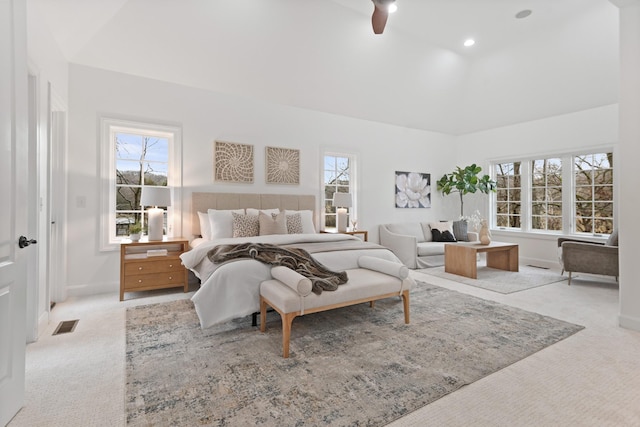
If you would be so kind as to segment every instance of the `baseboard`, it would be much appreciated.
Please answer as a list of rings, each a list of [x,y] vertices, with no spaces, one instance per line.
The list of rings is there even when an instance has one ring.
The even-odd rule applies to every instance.
[[[640,331],[640,318],[637,318],[624,315],[619,315],[619,326],[620,326],[626,329],[632,329],[630,330]]]

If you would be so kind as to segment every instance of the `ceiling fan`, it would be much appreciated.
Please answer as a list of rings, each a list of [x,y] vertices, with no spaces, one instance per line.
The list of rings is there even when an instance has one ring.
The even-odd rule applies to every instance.
[[[386,25],[389,13],[389,8],[394,4],[396,0],[371,0],[374,4],[374,10],[372,16],[372,24],[373,30],[375,34],[382,34]]]

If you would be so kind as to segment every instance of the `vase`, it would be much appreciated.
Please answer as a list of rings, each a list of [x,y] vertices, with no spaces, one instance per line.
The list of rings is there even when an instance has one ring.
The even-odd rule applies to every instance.
[[[481,223],[481,227],[479,233],[479,239],[481,244],[483,245],[487,245],[491,243],[491,235],[486,220],[482,220]]]
[[[141,237],[141,233],[130,233],[129,237],[132,242],[137,242],[139,241]]]

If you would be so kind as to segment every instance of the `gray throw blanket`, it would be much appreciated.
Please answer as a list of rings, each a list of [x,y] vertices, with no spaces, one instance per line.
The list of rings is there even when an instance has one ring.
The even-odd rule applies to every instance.
[[[319,296],[323,290],[330,291],[335,291],[339,285],[346,283],[349,279],[346,272],[335,272],[328,269],[322,264],[313,259],[308,252],[302,249],[293,247],[285,248],[274,244],[245,243],[229,245],[219,245],[208,251],[208,258],[215,263],[220,263],[239,258],[252,258],[270,265],[287,267],[310,279],[312,283],[312,291]]]

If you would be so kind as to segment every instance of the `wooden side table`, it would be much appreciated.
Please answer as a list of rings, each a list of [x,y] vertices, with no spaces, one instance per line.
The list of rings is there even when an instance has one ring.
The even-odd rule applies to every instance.
[[[120,272],[120,301],[123,301],[125,292],[134,292],[177,287],[183,287],[184,292],[188,292],[188,271],[181,263],[180,255],[189,250],[189,244],[187,239],[180,237],[175,238],[166,238],[161,241],[145,241],[126,243],[121,243]]]

